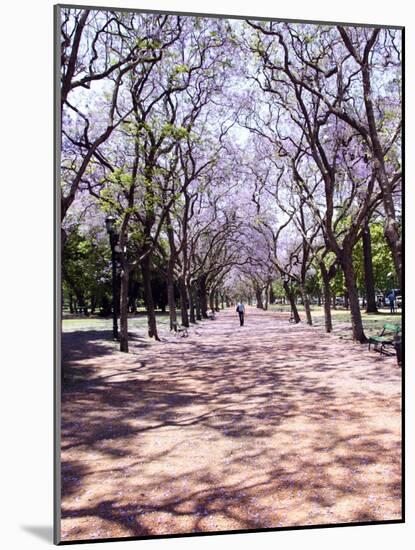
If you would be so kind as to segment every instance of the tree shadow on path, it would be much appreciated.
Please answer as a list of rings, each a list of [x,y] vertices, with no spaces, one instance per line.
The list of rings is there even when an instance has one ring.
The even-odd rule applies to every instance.
[[[371,354],[358,345],[343,342],[312,327],[293,327],[276,314],[249,312],[249,331],[239,331],[230,312],[225,312],[214,322],[202,324],[197,333],[179,342],[168,342],[134,348],[130,356],[105,348],[95,357],[69,354],[70,364],[85,375],[64,390],[62,404],[62,466],[66,476],[63,492],[63,532],[65,539],[159,534],[363,521],[400,518],[400,371],[393,360]]]

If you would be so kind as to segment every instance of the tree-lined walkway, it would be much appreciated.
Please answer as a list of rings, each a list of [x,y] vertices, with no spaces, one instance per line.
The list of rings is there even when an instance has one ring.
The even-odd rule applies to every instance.
[[[400,519],[401,373],[394,358],[386,358],[304,324],[290,326],[287,314],[261,311],[248,307],[245,326],[241,328],[233,307],[219,314],[216,321],[207,321],[197,326],[187,339],[171,337],[167,341],[146,343],[131,336],[131,354],[121,354],[99,332],[63,335],[65,366],[78,375],[64,390],[62,409],[62,540],[286,526]],[[73,347],[78,334],[85,345]]]

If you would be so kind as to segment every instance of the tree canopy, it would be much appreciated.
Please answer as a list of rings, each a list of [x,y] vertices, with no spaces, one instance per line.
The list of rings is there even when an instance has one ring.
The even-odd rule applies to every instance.
[[[204,317],[222,301],[253,300],[265,308],[272,296],[285,293],[299,321],[295,297],[302,298],[308,323],[312,323],[310,299],[317,294],[325,304],[326,330],[331,330],[330,309],[333,295],[346,293],[350,307],[354,339],[365,342],[358,297],[368,294],[371,286],[384,291],[390,284],[391,270],[400,288],[402,275],[401,198],[402,31],[398,29],[228,19],[61,8],[61,200],[64,291],[75,297],[80,308],[96,309],[98,302],[107,313],[111,299],[110,250],[104,222],[109,214],[116,220],[122,351],[128,351],[128,315],[138,297],[145,302],[150,337],[158,338],[155,310],[158,301],[169,307],[171,328],[176,327],[176,303],[180,303],[181,322],[186,326]],[[369,227],[370,242],[362,240],[365,227]]]

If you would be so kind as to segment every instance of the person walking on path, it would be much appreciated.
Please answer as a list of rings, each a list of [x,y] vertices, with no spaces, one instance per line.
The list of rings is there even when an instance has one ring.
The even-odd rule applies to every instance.
[[[236,309],[236,310],[238,313],[239,314],[240,326],[243,326],[244,325],[244,321],[245,307],[243,303],[242,302],[238,302]]]

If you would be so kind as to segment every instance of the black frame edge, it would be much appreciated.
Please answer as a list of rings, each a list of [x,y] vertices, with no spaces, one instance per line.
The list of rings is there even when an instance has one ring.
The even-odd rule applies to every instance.
[[[54,138],[54,155],[53,159],[54,181],[54,230],[53,241],[54,251],[53,255],[54,269],[53,277],[54,285],[54,332],[53,336],[54,348],[53,386],[54,390],[53,400],[54,406],[53,417],[54,427],[53,494],[53,544],[58,545],[61,541],[61,463],[60,458],[61,436],[61,325],[60,321],[61,285],[60,267],[61,261],[60,210],[60,195],[59,190],[60,170],[61,134],[60,99],[60,42],[59,38],[60,30],[61,6],[53,5],[53,29],[54,33],[53,56],[53,97],[54,111],[53,116]]]

